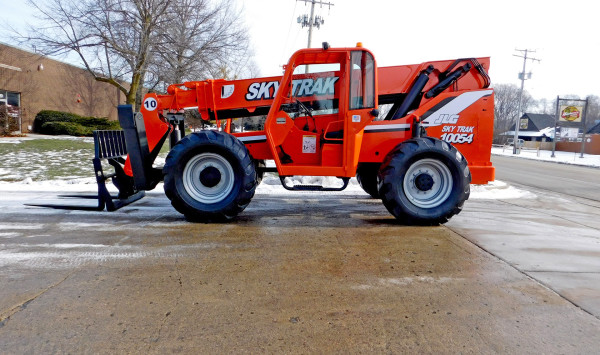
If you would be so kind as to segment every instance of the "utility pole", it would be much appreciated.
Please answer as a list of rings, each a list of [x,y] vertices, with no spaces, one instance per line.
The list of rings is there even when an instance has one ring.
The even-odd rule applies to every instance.
[[[518,144],[518,139],[519,133],[521,112],[522,106],[522,98],[524,87],[524,83],[526,79],[526,65],[527,59],[540,62],[540,60],[535,58],[528,57],[528,53],[535,53],[535,51],[526,49],[522,50],[517,49],[515,50],[524,54],[520,55],[513,54],[513,56],[523,58],[523,71],[518,75],[521,80],[521,87],[519,95],[518,111],[516,119],[515,126],[513,146],[513,154],[517,154],[518,150],[517,148]],[[528,78],[529,80],[531,77],[531,73],[529,73]]]
[[[311,2],[311,8],[310,17],[307,15],[299,16],[297,20],[299,24],[303,27],[301,28],[308,27],[308,39],[307,48],[311,48],[312,36],[312,31],[313,27],[319,28],[324,22],[323,17],[319,16],[314,17],[314,12],[315,4],[318,4],[322,6],[325,5],[330,8],[335,4],[318,0],[295,0],[298,1],[302,1],[306,4]]]

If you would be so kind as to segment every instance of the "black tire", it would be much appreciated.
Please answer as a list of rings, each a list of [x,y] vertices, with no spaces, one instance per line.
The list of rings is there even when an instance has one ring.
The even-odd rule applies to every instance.
[[[403,142],[389,153],[382,164],[379,174],[379,193],[385,206],[391,214],[404,223],[414,225],[435,225],[446,222],[453,216],[461,212],[464,202],[469,198],[471,175],[464,157],[457,149],[448,143],[432,137],[420,137]]]
[[[234,137],[223,132],[206,130],[188,135],[175,145],[168,155],[163,169],[165,193],[170,200],[173,207],[191,221],[225,221],[233,218],[245,209],[254,195],[256,187],[256,175],[255,164],[244,144]]]
[[[360,163],[357,169],[356,177],[358,182],[362,189],[372,197],[376,199],[380,198],[378,187],[378,174],[381,163]]]

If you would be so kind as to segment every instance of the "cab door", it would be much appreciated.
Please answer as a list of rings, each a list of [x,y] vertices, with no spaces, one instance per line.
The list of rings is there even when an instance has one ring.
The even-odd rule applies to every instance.
[[[376,68],[376,63],[372,54],[365,50],[358,50],[350,52],[349,79],[348,102],[348,108],[345,119],[345,149],[344,164],[347,175],[352,176],[355,174],[358,163],[364,130],[365,126],[371,122],[376,116],[376,111],[374,111],[378,104],[375,89],[377,87]]]

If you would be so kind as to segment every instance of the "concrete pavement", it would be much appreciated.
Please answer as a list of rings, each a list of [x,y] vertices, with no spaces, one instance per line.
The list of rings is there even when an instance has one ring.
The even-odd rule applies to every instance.
[[[548,212],[527,200],[516,211],[506,202],[469,200],[465,210],[446,227],[408,227],[397,225],[379,201],[360,196],[299,194],[293,196],[257,195],[235,224],[195,224],[184,222],[161,193],[151,193],[144,199],[115,213],[52,210],[23,207],[22,203],[54,196],[50,193],[7,193],[0,195],[0,335],[0,353],[36,353],[59,352],[84,353],[233,353],[357,353],[361,352],[400,353],[595,353],[600,346],[600,320],[592,307],[572,305],[573,299],[547,288],[551,283],[526,273],[542,270],[519,265],[533,255],[516,248],[519,255],[513,259],[511,247],[495,248],[494,239],[505,244],[524,242],[528,233],[517,231],[523,225],[545,226]],[[551,264],[561,249],[554,253],[542,252]],[[558,224],[570,230],[571,223],[564,220]],[[591,227],[578,226],[581,233]],[[548,247],[541,239],[538,248]]]

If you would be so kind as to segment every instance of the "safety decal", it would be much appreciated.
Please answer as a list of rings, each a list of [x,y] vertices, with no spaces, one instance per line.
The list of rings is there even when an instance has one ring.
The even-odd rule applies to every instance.
[[[221,90],[221,98],[224,99],[231,97],[234,92],[235,87],[232,83],[232,85],[223,85],[222,89]]]
[[[316,136],[303,136],[302,149],[302,153],[316,153]]]

